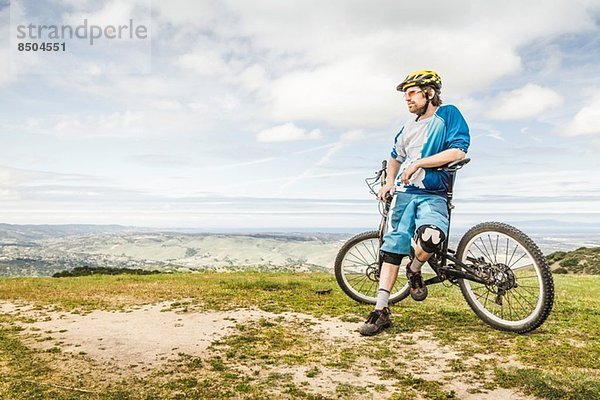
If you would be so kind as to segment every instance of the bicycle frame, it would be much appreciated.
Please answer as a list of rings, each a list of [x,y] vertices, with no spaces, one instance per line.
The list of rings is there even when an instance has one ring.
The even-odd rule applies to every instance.
[[[454,256],[456,250],[448,249],[449,238],[445,238],[441,250],[435,252],[427,262],[437,275],[424,281],[426,285],[438,283],[448,280],[453,283],[458,279],[465,279],[486,285],[488,282],[474,274],[472,266],[463,263]],[[449,189],[447,193],[448,219],[448,224],[450,228],[451,214],[454,207],[452,202],[453,198],[453,189],[456,172],[471,160],[466,158],[440,168],[442,170],[449,172]],[[387,224],[387,220],[391,203],[391,198],[385,202],[384,209],[379,227],[379,243],[381,248]],[[387,162],[383,160],[382,169],[377,173],[376,180],[381,179],[382,187],[386,182],[386,170]],[[378,268],[376,272],[376,276],[378,279],[383,261],[380,253],[378,260]],[[447,265],[448,260],[454,264]],[[473,259],[472,261],[478,261]]]

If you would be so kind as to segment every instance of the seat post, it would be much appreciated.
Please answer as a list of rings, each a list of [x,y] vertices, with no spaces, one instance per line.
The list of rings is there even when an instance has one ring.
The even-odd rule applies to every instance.
[[[446,255],[448,250],[450,231],[450,225],[452,209],[455,207],[452,203],[453,195],[453,189],[455,178],[456,171],[449,171],[449,188],[447,192],[448,221],[448,230],[446,238],[443,244],[442,252],[441,257],[441,266],[446,266]]]
[[[455,176],[456,172],[455,171],[451,171],[450,173],[449,171],[449,188],[447,193],[448,207],[449,214],[454,207],[453,202],[452,204],[453,196],[453,188],[455,180]]]

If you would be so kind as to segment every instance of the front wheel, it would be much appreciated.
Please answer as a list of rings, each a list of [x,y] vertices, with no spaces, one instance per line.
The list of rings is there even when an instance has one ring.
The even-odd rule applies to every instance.
[[[485,323],[499,330],[521,333],[527,333],[537,328],[546,320],[552,309],[554,298],[554,287],[551,271],[543,255],[538,247],[529,237],[519,230],[509,225],[496,222],[486,222],[474,226],[461,238],[457,251],[457,259],[464,264],[473,266],[477,274],[488,282],[484,284],[466,280],[459,280],[459,284],[464,297],[471,308]]]
[[[336,258],[334,267],[336,279],[342,290],[351,298],[361,303],[376,304],[379,279],[379,233],[375,231],[368,231],[356,235],[347,241],[340,250]],[[407,281],[404,275],[400,273],[390,293],[389,304],[397,303],[407,297],[409,292]]]

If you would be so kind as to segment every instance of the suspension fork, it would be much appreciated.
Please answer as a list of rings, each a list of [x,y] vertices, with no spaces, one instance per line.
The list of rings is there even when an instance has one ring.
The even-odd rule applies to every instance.
[[[376,272],[376,278],[379,279],[380,274],[383,262],[383,256],[382,258],[381,248],[383,244],[383,238],[386,230],[387,222],[391,200],[390,200],[385,203],[384,212],[379,226],[378,233],[379,245],[378,260],[378,264]]]

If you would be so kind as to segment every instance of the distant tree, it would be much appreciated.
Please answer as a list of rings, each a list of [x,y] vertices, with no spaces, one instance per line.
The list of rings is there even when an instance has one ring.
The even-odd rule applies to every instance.
[[[119,275],[124,274],[137,275],[141,275],[160,274],[162,271],[154,270],[150,271],[141,269],[117,268],[105,267],[91,267],[86,266],[82,267],[76,267],[71,270],[69,270],[58,272],[51,276],[56,278],[65,277],[69,277],[88,276],[96,274],[101,275]]]

